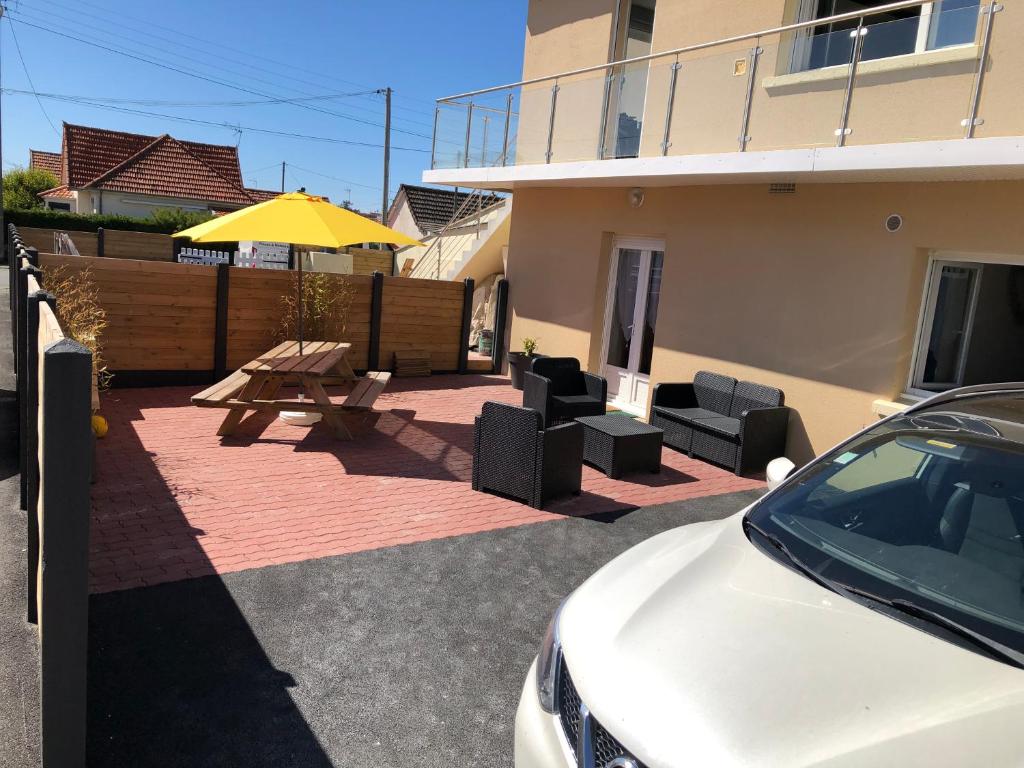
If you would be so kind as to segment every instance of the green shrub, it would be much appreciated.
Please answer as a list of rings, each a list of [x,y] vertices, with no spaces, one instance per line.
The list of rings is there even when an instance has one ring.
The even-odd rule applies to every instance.
[[[29,209],[43,209],[44,203],[37,195],[42,192],[51,189],[59,185],[59,179],[51,172],[40,169],[28,169],[17,167],[4,174],[2,179],[4,205],[12,208]]]
[[[150,218],[137,218],[124,216],[101,214],[79,214],[46,209],[4,209],[5,221],[20,226],[46,228],[73,231],[95,231],[101,227],[105,229],[152,232],[170,234],[181,229],[177,222],[158,222]]]
[[[212,219],[212,213],[205,211],[185,211],[178,208],[158,208],[147,218],[150,222],[158,226],[168,228],[164,231],[171,233],[183,230]]]

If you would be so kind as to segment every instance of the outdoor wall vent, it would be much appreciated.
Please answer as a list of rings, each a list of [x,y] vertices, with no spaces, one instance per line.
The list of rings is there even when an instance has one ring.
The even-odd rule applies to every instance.
[[[795,193],[796,189],[796,183],[771,183],[769,189],[769,194],[788,194]]]
[[[900,230],[903,225],[903,218],[898,214],[890,214],[885,221],[885,227],[887,231],[894,233]]]

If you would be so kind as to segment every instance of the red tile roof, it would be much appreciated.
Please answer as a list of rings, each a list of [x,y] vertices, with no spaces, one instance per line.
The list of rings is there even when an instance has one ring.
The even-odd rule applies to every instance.
[[[62,153],[58,153],[29,149],[30,155],[29,167],[32,169],[39,169],[48,171],[52,173],[60,180],[62,173]]]
[[[53,197],[67,199],[73,199],[74,196],[67,186],[62,185],[39,193],[39,197],[44,198],[49,197]]]
[[[245,190],[256,203],[263,202],[274,198],[283,193],[275,190],[268,190],[253,188],[245,188]]]
[[[266,199],[262,191],[251,192],[244,188],[236,147],[178,140],[166,134],[159,137],[64,123],[62,153],[42,153],[59,159],[59,173],[62,183],[71,189],[89,187],[241,205],[246,205]]]
[[[226,178],[211,164],[198,157],[186,143],[165,135],[156,139],[135,154],[91,181],[88,186],[100,189],[172,197],[192,198],[248,205],[253,202],[253,197],[239,185]]]

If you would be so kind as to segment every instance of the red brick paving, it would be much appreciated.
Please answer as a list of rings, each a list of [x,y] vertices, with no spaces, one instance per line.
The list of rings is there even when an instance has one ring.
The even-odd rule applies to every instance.
[[[217,438],[216,430],[226,411],[191,407],[189,398],[198,388],[117,389],[103,396],[102,411],[111,424],[108,436],[97,443],[97,481],[94,486],[90,568],[93,592],[102,592],[551,520],[567,515],[579,516],[760,487],[761,483],[691,459],[664,448],[662,472],[611,480],[595,470],[584,466],[583,495],[551,503],[544,512],[495,496],[471,491],[472,421],[484,400],[520,401],[504,378],[487,376],[438,376],[427,379],[393,380],[376,404],[381,416],[362,427],[354,442],[336,442],[324,427],[294,428],[263,414],[249,418],[230,439]]]

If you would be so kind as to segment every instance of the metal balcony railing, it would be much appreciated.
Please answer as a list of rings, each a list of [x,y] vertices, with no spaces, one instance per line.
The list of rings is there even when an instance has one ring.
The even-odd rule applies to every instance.
[[[989,84],[995,19],[1004,6],[994,0],[951,0],[931,2],[904,0],[876,7],[440,98],[435,111],[431,168],[461,168],[826,146],[960,138],[1020,133],[1023,126],[988,124],[982,119],[983,93],[996,104],[1014,100],[1012,78],[1004,78],[1006,94]]]

